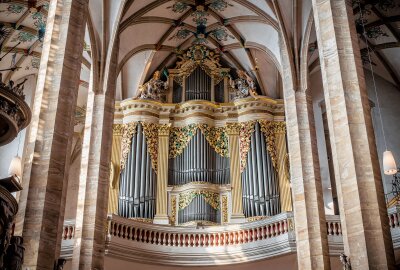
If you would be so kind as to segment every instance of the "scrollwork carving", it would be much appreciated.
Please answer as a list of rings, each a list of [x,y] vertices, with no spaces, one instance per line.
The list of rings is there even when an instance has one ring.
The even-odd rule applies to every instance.
[[[213,192],[205,190],[195,190],[197,191],[192,191],[186,192],[179,194],[179,209],[181,210],[185,208],[191,203],[194,198],[198,196],[202,196],[207,203],[212,207],[215,209],[220,209],[220,197],[218,193]]]
[[[121,171],[125,168],[128,155],[130,151],[133,136],[136,133],[137,123],[135,122],[132,123],[124,124],[122,128],[122,132],[121,149]]]
[[[152,167],[154,169],[155,173],[157,173],[158,163],[158,139],[159,129],[160,125],[155,123],[141,122],[141,123],[143,127],[143,132],[146,137],[147,145],[147,149],[151,159]]]

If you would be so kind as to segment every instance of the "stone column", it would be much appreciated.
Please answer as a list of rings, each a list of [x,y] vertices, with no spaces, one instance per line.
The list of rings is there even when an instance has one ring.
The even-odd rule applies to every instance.
[[[68,1],[52,0],[49,6],[45,38],[43,44],[42,56],[32,111],[33,116],[27,140],[27,147],[24,154],[24,163],[23,184],[24,188],[20,197],[20,207],[16,227],[15,234],[24,236],[25,255],[23,269],[53,269],[55,260],[59,258],[65,206],[66,192],[73,134],[74,115],[79,85],[81,62],[87,14],[87,0],[72,0]]]
[[[227,123],[227,129],[229,145],[230,166],[231,188],[231,198],[232,206],[231,223],[240,223],[245,222],[245,217],[243,213],[242,186],[241,180],[240,163],[239,140],[240,125],[237,123]]]
[[[283,85],[286,124],[290,165],[290,176],[292,188],[292,195],[296,238],[298,269],[305,270],[316,269],[314,270],[330,269],[330,265],[328,245],[326,224],[321,180],[320,176],[316,134],[315,129],[313,114],[312,100],[308,91],[296,91],[293,76],[294,71],[289,62],[289,57],[284,49],[280,50],[282,55],[283,75],[282,81]]]
[[[92,65],[88,99],[87,105],[80,174],[78,196],[77,210],[75,228],[75,241],[72,260],[72,265],[71,269],[104,269],[104,264],[105,244],[107,220],[107,211],[109,190],[110,172],[110,166],[112,147],[113,126],[115,106],[114,101],[117,77],[116,75],[117,57],[117,49],[115,49],[108,60],[107,79],[102,86],[99,82],[96,64]],[[118,42],[113,46],[118,48]]]
[[[105,94],[101,93],[97,94],[90,92],[88,98],[88,103],[87,114],[85,124],[85,130],[82,153],[81,171],[78,198],[75,234],[75,241],[72,264],[72,269],[103,269],[103,265],[105,244],[105,233],[107,214],[107,209],[109,190],[109,179],[112,142],[112,130],[114,107],[114,100]]]
[[[156,204],[156,213],[154,219],[154,224],[169,224],[168,211],[167,213],[168,199],[167,195],[168,173],[168,160],[169,140],[170,124],[164,124],[159,127],[159,131],[158,136],[159,136],[158,143],[158,156],[157,179]]]
[[[339,0],[313,0],[313,7],[319,51],[329,129],[332,152],[342,226],[345,252],[351,259],[352,269],[394,269],[394,256],[388,221],[387,211],[385,204],[383,188],[366,88],[358,43],[358,36],[356,32],[351,1]]]

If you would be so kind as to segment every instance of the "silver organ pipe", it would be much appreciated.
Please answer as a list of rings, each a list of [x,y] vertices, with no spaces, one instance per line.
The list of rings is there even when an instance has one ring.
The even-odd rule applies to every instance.
[[[200,130],[198,130],[181,154],[175,158],[169,160],[169,174],[168,185],[183,185],[192,182],[202,181],[205,182],[222,185],[230,183],[229,158],[220,156],[211,146],[207,141],[205,137]]]
[[[143,134],[142,125],[138,124],[137,129],[137,133],[133,136],[132,141],[131,149],[128,156],[125,169],[121,172],[120,181],[121,181],[119,193],[119,204],[118,211],[120,216],[131,218],[146,218],[153,219],[155,212],[155,200],[156,192],[155,188],[156,182],[156,175],[151,165],[151,160],[147,148],[146,138]]]
[[[220,223],[220,210],[216,210],[207,203],[201,195],[195,197],[189,205],[183,209],[180,209],[178,215],[178,223],[181,224],[186,223],[192,221],[209,221],[215,223]]]
[[[186,100],[193,100],[198,99],[211,101],[211,78],[207,74],[201,67],[197,67],[186,79],[185,88],[185,92]]]
[[[229,102],[224,100],[224,80],[222,80],[216,85],[215,86],[215,101],[220,103],[227,102]]]
[[[246,217],[259,216],[263,215],[268,216],[272,216],[280,213],[280,206],[279,193],[278,178],[272,163],[271,157],[266,149],[266,141],[258,123],[257,123],[251,138],[250,149],[247,158],[247,165],[242,174],[243,200],[244,213]]]

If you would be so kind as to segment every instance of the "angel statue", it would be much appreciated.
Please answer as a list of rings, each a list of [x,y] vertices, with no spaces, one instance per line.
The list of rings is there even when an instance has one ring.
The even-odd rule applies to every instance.
[[[257,99],[257,95],[254,81],[247,73],[242,70],[237,70],[238,79],[234,80],[230,80],[231,87],[233,94],[233,100],[238,99],[245,98],[251,96],[256,99]]]
[[[161,75],[159,71],[156,71],[153,75],[152,79],[151,79],[145,84],[139,87],[139,92],[135,99],[145,99],[152,100],[161,101],[164,99],[166,91],[168,90],[168,86],[169,84],[168,80],[165,82],[160,79]]]

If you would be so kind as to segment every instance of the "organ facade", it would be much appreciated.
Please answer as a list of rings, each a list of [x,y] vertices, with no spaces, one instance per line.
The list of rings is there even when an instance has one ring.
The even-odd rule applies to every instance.
[[[162,71],[156,71],[150,80],[139,88],[139,93],[136,98],[122,101],[117,105],[114,123],[114,131],[109,203],[109,211],[122,217],[150,223],[167,224],[175,226],[206,225],[217,225],[243,222],[267,218],[292,210],[286,146],[286,133],[283,102],[257,94],[256,85],[250,76],[241,70],[235,71],[221,65],[218,52],[210,50],[205,45],[194,45],[184,52],[179,52],[176,68]]]

